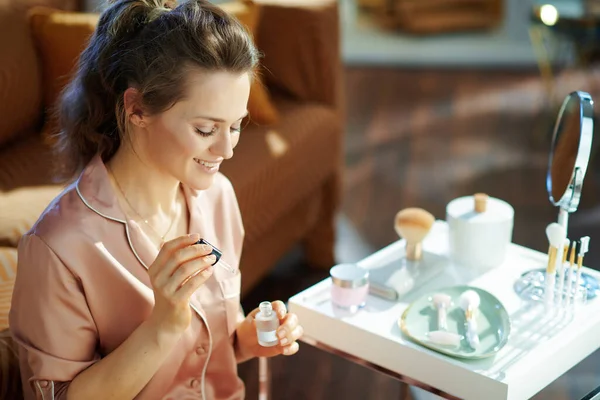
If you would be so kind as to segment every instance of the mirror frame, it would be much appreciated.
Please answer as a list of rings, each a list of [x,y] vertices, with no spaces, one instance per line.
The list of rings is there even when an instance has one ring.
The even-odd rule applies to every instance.
[[[592,97],[588,93],[580,91],[576,91],[569,94],[565,99],[560,109],[553,133],[546,181],[546,186],[550,202],[554,205],[559,207],[569,213],[577,211],[581,196],[582,188],[592,149],[593,139],[593,102]],[[570,183],[560,199],[554,200],[552,193],[552,178],[551,174],[556,142],[564,113],[569,102],[576,100],[579,102],[580,129],[579,142],[575,163],[571,174]]]

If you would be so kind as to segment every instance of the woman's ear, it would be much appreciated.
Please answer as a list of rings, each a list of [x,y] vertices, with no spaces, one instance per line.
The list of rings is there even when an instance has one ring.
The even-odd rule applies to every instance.
[[[139,91],[135,88],[129,87],[124,93],[124,106],[127,118],[126,117],[127,121],[132,123],[137,126],[142,128],[146,126],[146,122],[147,116],[145,116],[142,105],[142,97]]]

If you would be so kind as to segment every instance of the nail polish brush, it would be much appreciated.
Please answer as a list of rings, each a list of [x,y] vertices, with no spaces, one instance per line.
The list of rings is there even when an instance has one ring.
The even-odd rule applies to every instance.
[[[577,263],[577,270],[575,286],[575,292],[574,299],[580,287],[581,276],[584,255],[589,251],[589,245],[590,237],[586,236],[580,239],[580,243],[579,247]]]
[[[475,313],[476,313],[480,304],[480,296],[473,290],[468,290],[461,294],[459,301],[461,308],[465,311],[466,325],[466,337],[472,349],[477,349],[480,343],[477,328],[476,317]]]
[[[548,261],[545,278],[545,303],[547,307],[551,306],[553,302],[554,288],[555,287],[556,273],[557,255],[559,248],[563,245],[566,234],[565,228],[561,225],[557,223],[550,223],[546,229],[546,234],[550,244],[548,254]]]

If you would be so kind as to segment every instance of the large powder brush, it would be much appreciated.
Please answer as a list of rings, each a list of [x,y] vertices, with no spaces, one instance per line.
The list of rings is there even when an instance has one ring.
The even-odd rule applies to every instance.
[[[434,216],[427,211],[421,208],[413,208],[404,209],[398,212],[395,217],[395,231],[400,237],[406,240],[406,260],[416,261],[422,259],[422,242],[431,229],[435,220]]]

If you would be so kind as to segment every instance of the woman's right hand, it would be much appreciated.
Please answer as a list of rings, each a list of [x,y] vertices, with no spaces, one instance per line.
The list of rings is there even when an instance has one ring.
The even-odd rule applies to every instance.
[[[189,305],[189,300],[192,294],[212,275],[213,269],[212,265],[215,261],[214,255],[210,255],[212,248],[207,245],[194,245],[200,239],[198,234],[185,235],[164,243],[157,257],[148,270],[154,292],[155,304],[150,320],[160,331],[175,334],[181,333],[191,324],[192,312]]]

